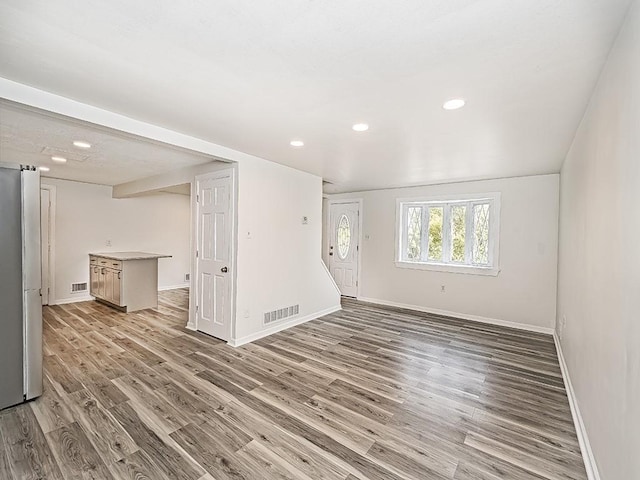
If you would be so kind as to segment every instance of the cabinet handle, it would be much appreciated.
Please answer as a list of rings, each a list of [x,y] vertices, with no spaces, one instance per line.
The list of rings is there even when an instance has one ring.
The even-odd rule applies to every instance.
[[[101,270],[101,274],[104,275],[105,271],[105,270],[103,267]]]
[[[117,278],[120,279],[121,279],[121,272],[118,272],[118,274]]]

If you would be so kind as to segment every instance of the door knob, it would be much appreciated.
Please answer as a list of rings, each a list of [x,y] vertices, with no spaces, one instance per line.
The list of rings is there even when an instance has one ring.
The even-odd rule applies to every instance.
[[[226,273],[228,272],[228,268],[226,266],[221,268],[221,272]]]

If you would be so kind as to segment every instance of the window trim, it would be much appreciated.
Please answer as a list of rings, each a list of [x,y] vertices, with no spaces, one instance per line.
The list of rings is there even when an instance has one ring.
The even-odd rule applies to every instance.
[[[443,272],[482,275],[496,276],[500,273],[499,262],[500,219],[501,197],[500,192],[452,195],[444,195],[424,197],[396,198],[396,204],[395,263],[396,267],[401,268],[436,271]],[[407,230],[403,224],[403,207],[412,204],[423,206],[427,204],[432,207],[442,206],[454,203],[468,204],[481,203],[487,200],[491,200],[491,219],[489,235],[489,256],[490,266],[435,262],[415,262],[404,259],[403,247],[406,243]],[[443,229],[443,258],[450,253],[450,229]],[[465,219],[467,232],[473,232],[473,214],[468,214]],[[450,221],[449,208],[443,208],[443,225],[448,225]],[[465,258],[472,254],[473,242],[465,242]],[[428,215],[428,208],[423,208],[422,215],[423,223]],[[421,238],[421,249],[425,248],[426,238]]]

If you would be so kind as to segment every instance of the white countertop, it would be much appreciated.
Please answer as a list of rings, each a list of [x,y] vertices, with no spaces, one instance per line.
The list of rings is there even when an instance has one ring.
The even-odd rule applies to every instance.
[[[99,257],[115,260],[125,261],[130,260],[143,260],[150,259],[169,258],[173,257],[171,255],[150,253],[144,252],[108,252],[104,253],[91,253],[88,255]]]

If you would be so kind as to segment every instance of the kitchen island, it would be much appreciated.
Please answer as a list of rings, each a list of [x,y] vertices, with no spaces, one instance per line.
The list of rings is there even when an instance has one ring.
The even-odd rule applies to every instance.
[[[101,302],[126,312],[134,311],[149,308],[156,308],[158,304],[158,259],[172,257],[168,255],[142,252],[109,252],[107,253],[90,253],[90,294]]]

